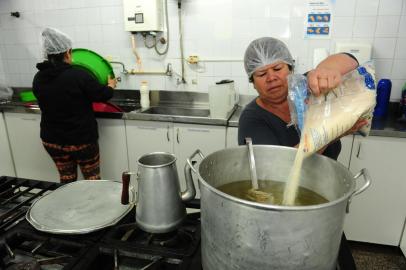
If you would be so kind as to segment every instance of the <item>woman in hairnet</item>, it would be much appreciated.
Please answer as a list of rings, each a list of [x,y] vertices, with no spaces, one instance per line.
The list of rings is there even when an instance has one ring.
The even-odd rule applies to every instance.
[[[254,86],[258,93],[258,97],[248,104],[243,111],[239,119],[238,142],[240,145],[245,144],[245,137],[251,137],[254,144],[260,144],[279,145],[293,147],[299,145],[300,137],[296,129],[293,125],[288,125],[291,121],[287,98],[288,92],[287,76],[293,72],[294,68],[294,61],[288,49],[284,43],[277,39],[269,37],[263,37],[255,40],[251,42],[246,50],[244,58],[244,65],[250,81]],[[314,69],[306,73],[309,87],[314,95],[318,96],[325,93],[334,88],[341,82],[342,75],[358,67],[358,62],[355,57],[350,54],[342,53],[329,56]],[[337,140],[321,150],[322,154],[334,159],[337,159],[341,149],[341,142]],[[366,121],[360,121],[353,129],[355,130],[366,124]]]
[[[299,144],[300,137],[295,127],[287,124],[291,122],[287,98],[288,92],[287,76],[294,71],[294,61],[286,45],[280,40],[269,37],[264,37],[252,41],[246,50],[244,58],[244,65],[250,81],[258,92],[258,96],[245,107],[239,119],[238,140],[239,145],[245,144],[245,137],[251,137],[254,144],[264,144],[294,147]],[[342,75],[358,67],[358,62],[352,54],[342,53],[329,56],[314,69],[306,73],[309,87],[314,95],[318,96],[325,93],[334,88],[340,83]],[[345,263],[343,269],[356,269],[345,238],[343,233],[339,255],[340,261]],[[337,140],[321,150],[323,155],[337,159],[341,149],[341,142]],[[350,131],[354,131],[365,125],[367,121],[359,121]]]
[[[102,85],[86,71],[72,67],[72,43],[69,37],[56,29],[46,28],[41,34],[43,51],[46,60],[36,65],[38,71],[33,80],[33,90],[41,110],[41,130],[40,135],[43,145],[55,163],[62,183],[71,182],[77,180],[77,170],[78,164],[85,179],[95,180],[100,178],[98,135],[97,123],[92,108],[92,101],[106,101],[113,96],[113,90],[116,86],[116,80],[109,78],[108,85]]]

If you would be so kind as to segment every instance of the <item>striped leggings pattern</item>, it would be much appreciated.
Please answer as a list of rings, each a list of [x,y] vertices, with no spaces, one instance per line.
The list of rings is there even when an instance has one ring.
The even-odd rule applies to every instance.
[[[97,142],[88,144],[76,145],[62,145],[49,143],[42,141],[43,145],[46,150],[53,160],[56,166],[60,176],[60,182],[65,183],[72,182],[77,180],[77,167],[79,167],[85,179],[90,180],[96,180],[100,179],[100,161],[99,146]]]

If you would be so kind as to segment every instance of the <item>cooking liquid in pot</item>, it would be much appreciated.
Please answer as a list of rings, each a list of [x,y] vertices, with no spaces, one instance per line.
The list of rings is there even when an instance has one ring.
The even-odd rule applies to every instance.
[[[253,201],[261,203],[260,201],[255,201],[254,197],[249,196],[249,190],[252,189],[252,184],[250,180],[243,180],[231,183],[230,183],[217,187],[217,189],[232,196],[247,200]],[[293,205],[298,206],[315,205],[325,203],[329,201],[323,197],[315,192],[303,187],[299,187]],[[278,205],[282,205],[285,183],[277,181],[269,180],[258,180],[259,185],[261,191],[266,192],[272,194],[273,198],[273,204]]]

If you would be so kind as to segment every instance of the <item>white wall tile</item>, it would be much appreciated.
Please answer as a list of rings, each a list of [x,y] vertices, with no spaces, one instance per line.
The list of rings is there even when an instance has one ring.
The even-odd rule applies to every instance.
[[[304,18],[307,11],[306,6],[306,1],[298,0],[293,0],[291,6],[290,18]]]
[[[401,94],[402,88],[405,82],[405,80],[399,80],[393,79],[395,80],[391,80],[392,84],[391,92],[390,101],[399,101],[401,97]]]
[[[406,1],[403,0],[402,14],[403,16],[406,15]]]
[[[366,17],[358,16],[359,17],[355,17],[355,19],[353,29],[353,37],[361,38],[368,37],[373,37],[376,28],[376,24],[377,18],[374,16],[370,16]]]
[[[54,1],[56,2],[56,8],[59,9],[67,9],[72,8],[72,4],[71,1],[59,0]]]
[[[374,59],[375,67],[375,72],[377,81],[378,80],[385,78],[390,78],[392,73],[392,69],[393,61],[392,59]]]
[[[293,1],[287,0],[280,0],[276,1],[267,1],[267,3],[270,3],[269,11],[270,17],[277,18],[289,18],[291,13],[291,2]]]
[[[406,16],[402,16],[400,19],[399,27],[398,36],[401,37],[406,37]]]
[[[287,44],[296,61],[296,72],[305,72],[311,67],[314,48],[325,48],[332,52],[337,41],[369,42],[373,45],[377,76],[390,78],[395,81],[405,81],[403,62],[406,58],[405,42],[406,36],[406,0],[332,0],[333,15],[332,38],[322,40],[304,39],[304,18],[307,11],[307,1],[299,0],[255,0],[255,4],[245,0],[183,0],[182,7],[184,49],[185,57],[195,53],[202,59],[220,61],[216,62],[202,62],[197,65],[185,65],[185,75],[188,85],[178,84],[176,75],[172,78],[157,76],[126,76],[119,87],[137,89],[141,79],[151,80],[151,85],[169,90],[186,91],[206,91],[209,85],[220,79],[232,78],[243,94],[257,95],[252,85],[247,82],[242,60],[246,48],[253,39],[263,36],[277,36]],[[9,80],[16,85],[27,84],[35,71],[35,62],[41,60],[41,52],[39,40],[40,31],[46,26],[55,27],[68,33],[74,41],[74,46],[87,48],[126,64],[127,69],[136,68],[135,58],[131,50],[130,34],[123,30],[122,1],[112,0],[30,0],[0,0],[0,54],[0,63],[3,67],[0,71],[0,80]],[[158,56],[153,50],[145,48],[142,37],[137,35],[137,50],[142,57],[144,69],[164,69],[167,63],[172,63],[175,72],[181,73],[177,0],[168,0],[170,27],[170,42],[169,51],[166,56]],[[18,7],[23,16],[19,19],[9,16],[8,12]],[[120,73],[120,67],[115,67],[115,72]],[[8,62],[12,60],[10,69]],[[221,62],[229,59],[234,61]],[[197,84],[191,84],[193,79]]]
[[[290,20],[290,34],[291,34],[290,38],[293,39],[302,39],[304,38],[305,26],[305,19],[302,17],[297,17],[299,18],[293,17]]]
[[[236,77],[247,77],[246,72],[245,70],[243,61],[239,62],[235,62],[231,63],[231,76]]]
[[[269,30],[265,33],[270,36],[277,38],[286,38],[284,39],[290,38],[291,34],[290,29],[289,18],[270,18],[268,28]]]
[[[336,16],[354,16],[355,12],[355,7],[356,1],[354,0],[342,0],[340,1],[334,1],[333,5],[332,5],[335,17]]]
[[[337,38],[335,37],[342,38],[351,38],[352,36],[352,32],[354,21],[354,17],[350,17],[348,16],[346,17],[334,17],[332,28],[332,37]]]
[[[406,77],[406,60],[402,59],[400,60],[394,60],[394,62],[392,72],[392,79],[405,79]]]
[[[395,49],[396,43],[396,38],[375,38],[373,45],[373,52],[372,57],[375,58],[393,58],[394,56]]]
[[[373,16],[378,14],[378,8],[379,0],[357,0],[356,5],[356,11],[355,15],[358,16]]]
[[[402,11],[403,0],[381,0],[379,4],[378,15],[400,15]]]
[[[213,69],[214,76],[219,77],[224,77],[224,79],[226,79],[230,77],[232,73],[231,70],[231,63],[229,62],[225,63],[221,62],[217,62],[219,63],[214,63],[213,65],[214,71]]]
[[[398,38],[397,41],[395,55],[395,59],[406,59],[406,38]]]
[[[400,18],[400,16],[378,16],[376,27],[375,36],[378,37],[395,37],[397,36]]]
[[[123,8],[118,6],[106,6],[100,8],[101,23],[104,24],[112,24],[123,23]]]

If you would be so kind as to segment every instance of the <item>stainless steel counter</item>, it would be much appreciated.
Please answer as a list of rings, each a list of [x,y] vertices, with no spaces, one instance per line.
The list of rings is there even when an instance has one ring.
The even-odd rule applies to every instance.
[[[115,90],[114,97],[110,102],[120,107],[125,111],[120,113],[100,112],[95,112],[96,118],[107,118],[132,120],[155,121],[211,125],[227,126],[228,121],[235,109],[231,110],[225,118],[211,118],[209,110],[208,93],[179,92],[163,91],[151,91],[150,97],[151,101],[151,106],[150,110],[140,108],[139,99],[139,91],[135,90]],[[18,101],[18,88],[12,102],[0,103],[0,111],[20,113],[34,113],[39,114],[41,112],[38,106],[35,102],[31,103],[26,103]],[[151,108],[171,109],[173,110],[165,110],[169,113],[163,113],[156,110],[151,110]],[[205,112],[198,114],[195,112]],[[184,112],[183,114],[178,111]]]
[[[132,99],[126,96],[126,104],[133,104],[133,106],[125,106],[125,112],[121,113],[96,113],[96,117],[101,118],[123,119],[130,120],[157,121],[182,123],[225,126],[234,127],[238,127],[239,118],[245,104],[252,100],[253,96],[243,96],[239,99],[244,101],[242,106],[238,105],[230,112],[226,118],[211,118],[208,113],[207,116],[179,115],[153,114],[145,113],[139,107],[139,99]],[[186,108],[191,111],[194,109],[199,110],[208,110],[208,97],[207,93],[174,92],[164,91],[151,91],[151,107]],[[406,138],[406,131],[399,130],[396,125],[394,113],[390,117],[381,123],[374,125],[370,132],[370,136],[378,136],[389,137]],[[41,113],[37,105],[29,106],[25,103],[14,101],[12,102],[0,104],[0,111],[4,111],[20,113]],[[122,96],[118,95],[118,97],[115,96],[112,102],[118,101],[122,102]],[[131,90],[131,92],[135,92],[139,95],[137,91]],[[127,90],[125,95],[129,95]],[[394,103],[392,108],[396,107]],[[123,103],[118,103],[119,106]]]

